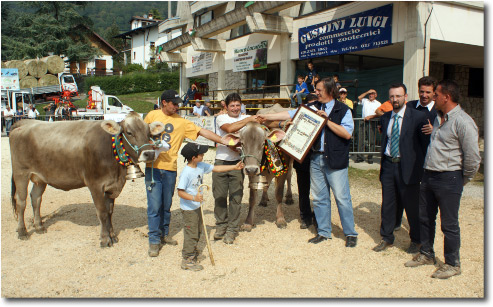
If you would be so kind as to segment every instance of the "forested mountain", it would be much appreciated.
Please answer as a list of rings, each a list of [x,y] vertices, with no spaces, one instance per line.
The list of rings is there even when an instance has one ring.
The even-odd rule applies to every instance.
[[[78,13],[91,19],[93,23],[93,30],[98,33],[103,34],[114,22],[118,27],[120,33],[122,33],[130,30],[130,26],[129,22],[132,16],[141,16],[146,15],[153,9],[157,10],[163,19],[167,18],[168,14],[168,1],[85,1],[83,2],[88,5],[77,9]],[[12,9],[20,13],[26,9],[20,6],[18,1],[7,2]],[[172,13],[176,12],[177,1],[171,1]]]
[[[94,22],[94,30],[98,33],[102,33],[115,22],[121,32],[125,32],[130,30],[130,26],[129,22],[132,16],[140,16],[147,15],[152,9],[156,9],[164,20],[168,15],[168,1],[88,1],[88,5],[84,8],[80,10],[81,15],[88,16]],[[176,12],[176,1],[172,1],[172,12]]]

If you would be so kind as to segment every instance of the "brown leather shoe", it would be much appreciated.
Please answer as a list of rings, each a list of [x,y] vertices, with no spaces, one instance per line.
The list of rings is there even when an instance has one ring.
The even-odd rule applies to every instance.
[[[461,273],[461,271],[460,266],[453,266],[445,263],[444,265],[443,265],[433,273],[431,277],[434,278],[443,279],[447,279],[453,276],[462,274]]]
[[[387,242],[383,240],[381,240],[379,244],[372,249],[374,250],[372,251],[379,252],[383,251],[392,246],[393,246],[392,244]]]
[[[161,244],[164,245],[166,244],[171,245],[178,245],[178,242],[170,237],[171,236],[164,236],[166,237],[161,237]]]
[[[412,260],[409,261],[404,264],[407,267],[415,267],[423,265],[434,264],[436,264],[436,262],[435,258],[431,258],[421,253],[419,253],[415,255]]]
[[[151,257],[157,257],[159,254],[160,248],[160,244],[149,244],[148,255]]]

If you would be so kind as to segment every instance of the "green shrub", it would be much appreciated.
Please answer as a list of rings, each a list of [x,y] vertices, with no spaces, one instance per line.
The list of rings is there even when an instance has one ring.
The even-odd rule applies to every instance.
[[[88,77],[84,80],[86,92],[94,85],[99,86],[107,95],[118,95],[136,93],[159,91],[162,91],[166,89],[173,89],[178,91],[179,85],[179,72],[169,72],[155,73],[135,72],[130,74],[126,74],[122,76],[112,76],[92,77]]]
[[[128,64],[122,67],[122,71],[125,73],[140,72],[144,71],[145,70],[144,67],[140,64]]]

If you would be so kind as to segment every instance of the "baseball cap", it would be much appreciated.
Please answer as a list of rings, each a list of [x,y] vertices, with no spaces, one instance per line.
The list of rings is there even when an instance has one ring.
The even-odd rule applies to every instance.
[[[344,88],[340,88],[339,92],[346,92],[347,94],[347,90]]]
[[[172,90],[166,90],[162,93],[161,97],[161,101],[172,102],[175,104],[178,104],[183,102],[182,100],[176,91]]]
[[[200,154],[206,153],[208,150],[208,146],[204,145],[196,144],[198,143],[189,142],[183,147],[181,151],[181,155],[182,155],[188,160],[192,159],[192,157],[197,156]]]

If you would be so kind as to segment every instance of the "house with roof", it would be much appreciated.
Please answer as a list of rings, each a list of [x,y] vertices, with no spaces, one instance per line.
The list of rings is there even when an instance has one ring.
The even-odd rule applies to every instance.
[[[126,47],[120,52],[124,52],[124,64],[141,64],[146,69],[148,65],[159,59],[159,58],[156,54],[156,46],[160,45],[175,37],[181,35],[181,30],[179,33],[175,33],[173,38],[171,33],[172,31],[160,33],[158,25],[164,20],[154,19],[152,14],[150,12],[148,15],[140,16],[133,16],[129,22],[131,26],[131,30],[116,36],[123,39]]]
[[[116,49],[102,37],[95,32],[88,29],[86,26],[80,25],[80,27],[84,27],[89,30],[87,37],[90,41],[91,45],[99,50],[99,54],[93,58],[86,61],[71,61],[65,56],[64,61],[69,63],[65,70],[65,72],[73,74],[77,74],[88,75],[92,74],[99,75],[113,75],[113,56],[119,53],[117,49]]]

